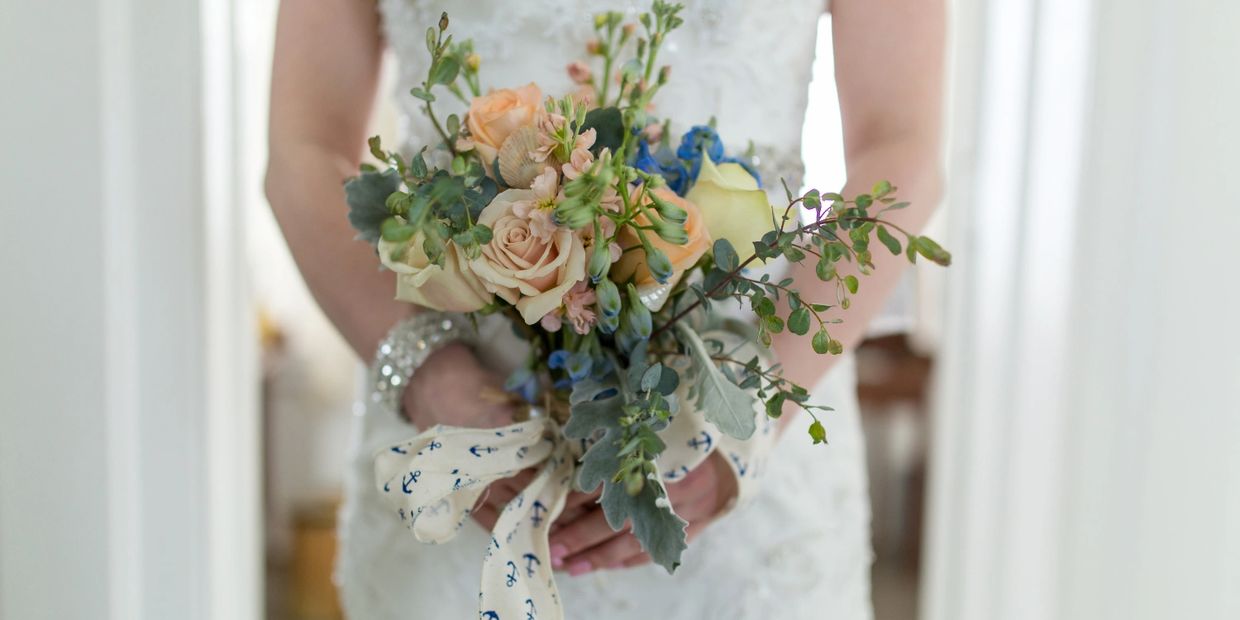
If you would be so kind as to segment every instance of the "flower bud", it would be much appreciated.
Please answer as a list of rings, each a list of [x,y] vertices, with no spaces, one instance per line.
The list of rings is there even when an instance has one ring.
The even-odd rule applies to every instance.
[[[627,287],[629,302],[623,313],[623,321],[622,330],[627,330],[640,339],[648,339],[653,329],[650,311],[643,303],[635,286],[630,283]]]
[[[477,53],[471,53],[465,57],[465,65],[468,70],[475,72],[480,68],[481,58]]]
[[[596,284],[595,290],[599,312],[604,317],[618,317],[622,309],[622,302],[617,285],[609,279],[603,279]]]
[[[595,56],[600,55],[602,50],[602,46],[600,41],[596,39],[592,39],[587,42],[586,46],[586,50],[589,55]]]
[[[575,83],[580,84],[589,83],[593,77],[590,67],[581,61],[575,61],[567,65],[566,71],[571,80]]]
[[[652,276],[661,284],[665,284],[669,281],[673,274],[673,268],[669,258],[662,250],[650,246],[644,248],[647,266],[650,271]],[[687,237],[685,235],[683,243],[687,243]]]
[[[592,249],[588,265],[588,272],[592,282],[599,283],[604,280],[611,265],[611,252],[608,244],[602,239],[597,239]]]
[[[676,245],[684,245],[688,243],[689,239],[686,231],[684,225],[661,219],[657,219],[652,224],[655,229],[656,234],[663,240]]]
[[[688,215],[686,211],[673,203],[658,196],[658,195],[650,191],[649,195],[660,217],[669,222],[677,224],[683,224],[686,222]]]
[[[636,31],[636,24],[628,23],[623,26],[623,36],[626,40],[632,36]]]
[[[664,85],[669,81],[671,68],[669,65],[666,65],[661,68],[656,82],[660,85]]]
[[[614,334],[619,327],[620,323],[620,317],[618,313],[614,316],[600,315],[600,316],[596,325],[600,332],[604,334]]]
[[[597,29],[601,29],[606,25],[608,18],[608,13],[598,13],[594,15],[594,27]]]
[[[554,210],[554,221],[573,230],[579,229],[591,223],[594,217],[593,209],[578,198],[567,198],[556,206]]]

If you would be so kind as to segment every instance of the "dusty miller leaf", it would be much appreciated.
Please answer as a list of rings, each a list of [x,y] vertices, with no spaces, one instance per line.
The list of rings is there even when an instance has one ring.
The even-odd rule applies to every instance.
[[[626,520],[631,521],[634,535],[653,560],[672,573],[680,563],[681,554],[687,546],[685,528],[688,524],[672,512],[670,505],[661,508],[656,501],[667,494],[661,482],[649,479],[638,496],[630,496],[622,485],[611,480],[620,468],[620,443],[623,432],[619,424],[624,400],[614,383],[585,380],[575,384],[570,400],[572,414],[563,432],[571,439],[587,439],[604,429],[604,435],[589,448],[582,458],[577,480],[579,489],[589,492],[603,484],[601,503],[609,525],[618,532]]]
[[[713,424],[722,432],[732,437],[743,440],[751,437],[756,429],[755,414],[756,401],[754,397],[727,379],[714,363],[708,350],[698,334],[684,324],[676,324],[681,340],[688,348],[695,367],[694,375],[697,388],[697,404],[707,421]]]
[[[658,500],[666,495],[662,482],[648,479],[641,492],[635,496],[628,495],[621,483],[605,482],[601,503],[609,525],[617,531],[622,527],[626,519],[631,521],[633,534],[637,537],[642,547],[656,563],[664,567],[669,573],[673,573],[680,563],[681,554],[687,547],[685,527],[687,523],[673,512],[669,502],[666,506],[660,506]]]
[[[344,187],[349,210],[348,218],[351,224],[359,233],[359,238],[373,244],[379,242],[382,224],[391,214],[386,204],[387,198],[399,188],[401,180],[398,172],[392,168],[382,172],[365,172],[348,180]]]

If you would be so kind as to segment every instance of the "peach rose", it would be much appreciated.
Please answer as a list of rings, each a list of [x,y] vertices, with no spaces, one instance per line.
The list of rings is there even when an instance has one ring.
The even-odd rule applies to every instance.
[[[457,250],[455,244],[449,243],[445,249],[444,263],[442,267],[431,263],[422,248],[424,236],[420,232],[404,244],[380,240],[377,247],[383,265],[397,274],[397,286],[396,299],[438,311],[465,312],[477,311],[492,301],[493,296],[469,269],[463,254]]]
[[[690,268],[710,249],[711,239],[700,210],[695,204],[677,195],[666,187],[653,190],[658,197],[679,207],[686,212],[685,230],[689,241],[682,246],[665,241],[649,230],[646,235],[652,246],[666,253],[673,268],[673,276],[667,283],[661,284],[654,278],[646,264],[645,254],[639,249],[624,252],[618,261],[611,268],[610,273],[613,280],[624,282],[631,278],[644,299],[660,289],[670,290],[685,271]],[[626,227],[618,236],[622,249],[641,245],[640,241],[631,228]],[[638,214],[633,221],[640,225],[649,225],[651,221],[643,214]],[[651,304],[654,311],[662,304],[664,294],[650,297],[657,300]]]
[[[580,237],[567,228],[557,228],[549,238],[540,238],[532,228],[530,218],[518,216],[513,207],[517,204],[529,204],[537,198],[532,190],[510,189],[498,194],[479,216],[478,222],[491,228],[493,235],[491,242],[482,247],[481,255],[469,263],[472,270],[480,278],[487,289],[515,306],[527,324],[535,324],[551,311],[561,306],[568,292],[585,277],[586,254]]]
[[[493,161],[497,157],[498,151],[508,136],[521,127],[534,125],[542,109],[542,93],[537,85],[531,83],[516,89],[500,89],[475,98],[471,102],[465,122],[470,134],[473,145],[487,162]]]

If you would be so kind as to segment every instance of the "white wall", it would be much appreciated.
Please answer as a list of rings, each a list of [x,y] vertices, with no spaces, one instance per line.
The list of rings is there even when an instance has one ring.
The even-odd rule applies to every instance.
[[[1240,164],[1240,83],[1233,77],[1240,58],[1240,41],[1229,32],[1240,19],[1235,3],[1097,0],[960,0],[957,4],[951,241],[958,258],[951,272],[951,323],[944,349],[931,486],[931,516],[923,615],[930,620],[1240,618],[1240,330],[1240,281],[1229,269],[1240,221],[1240,188],[1230,181]]]
[[[0,25],[0,125],[3,129],[0,181],[3,197],[0,374],[0,618],[241,618],[258,616],[257,489],[252,474],[256,452],[246,317],[231,188],[229,15],[226,2],[144,0],[6,3]]]

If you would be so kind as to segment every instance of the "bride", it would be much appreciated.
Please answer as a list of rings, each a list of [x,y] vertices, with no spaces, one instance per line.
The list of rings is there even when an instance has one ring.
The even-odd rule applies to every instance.
[[[385,46],[392,48],[401,65],[398,90],[408,145],[431,143],[434,135],[407,90],[425,73],[424,32],[447,9],[456,38],[474,38],[486,83],[514,87],[535,81],[551,94],[568,94],[572,89],[561,60],[585,57],[591,15],[611,9],[635,14],[648,3],[625,0],[428,1],[414,0],[283,0],[280,10],[272,84],[268,197],[296,261],[316,300],[362,359],[370,360],[389,329],[411,313],[409,305],[393,300],[394,274],[377,270],[373,249],[352,239],[341,182],[358,171]],[[851,356],[819,358],[801,338],[785,332],[772,345],[793,381],[815,386],[816,400],[836,407],[824,419],[831,445],[812,446],[797,419],[767,469],[762,488],[751,502],[716,520],[736,490],[725,464],[710,462],[668,489],[674,507],[689,523],[691,545],[674,577],[651,565],[631,534],[611,532],[591,496],[575,494],[552,530],[552,562],[564,572],[558,582],[568,618],[825,618],[855,620],[870,617],[869,507]],[[360,418],[343,519],[338,576],[344,607],[351,618],[467,618],[477,613],[480,561],[498,510],[521,488],[521,478],[494,484],[457,540],[441,546],[419,545],[379,499],[373,485],[373,450],[435,424],[488,427],[509,423],[510,410],[479,397],[486,387],[500,386],[506,361],[520,344],[494,325],[486,325],[477,349],[455,344],[436,351],[416,373],[403,394],[401,412],[372,405]],[[657,115],[693,122],[716,118],[720,132],[738,149],[751,139],[764,179],[785,178],[795,190],[801,179],[800,145],[821,0],[699,0],[687,2],[684,25],[664,47],[674,75],[656,102]],[[914,205],[892,218],[910,231],[921,228],[939,194],[938,148],[944,29],[944,0],[837,0],[831,8],[848,177],[845,195],[861,193],[879,179],[891,179]],[[851,348],[898,280],[902,258],[874,253],[877,267],[834,335]],[[807,294],[815,277],[792,271]]]

